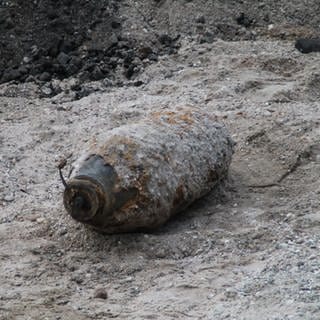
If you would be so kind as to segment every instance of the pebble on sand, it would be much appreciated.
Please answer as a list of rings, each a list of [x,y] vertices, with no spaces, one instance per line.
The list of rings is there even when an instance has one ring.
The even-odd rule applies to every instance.
[[[103,288],[97,288],[94,293],[94,298],[97,298],[106,300],[108,297],[107,291]]]

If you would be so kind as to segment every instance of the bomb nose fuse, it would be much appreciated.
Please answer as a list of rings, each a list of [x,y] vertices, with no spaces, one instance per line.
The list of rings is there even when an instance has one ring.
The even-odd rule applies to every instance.
[[[234,143],[223,125],[216,123],[212,115],[197,109],[184,107],[173,110],[165,110],[153,113],[139,123],[122,126],[109,131],[99,137],[98,143],[80,157],[74,165],[75,169],[70,179],[65,185],[64,198],[64,205],[68,213],[77,221],[88,224],[100,231],[106,233],[115,233],[145,230],[151,230],[161,225],[178,212],[189,206],[192,202],[206,194],[220,181],[226,177],[233,153]]]

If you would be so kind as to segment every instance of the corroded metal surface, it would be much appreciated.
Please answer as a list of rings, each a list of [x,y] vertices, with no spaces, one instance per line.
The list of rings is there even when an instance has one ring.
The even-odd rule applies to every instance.
[[[64,206],[74,219],[91,225],[98,230],[107,233],[127,232],[141,230],[151,230],[166,222],[169,218],[189,205],[195,200],[206,194],[222,179],[226,178],[233,153],[234,144],[224,126],[216,122],[213,116],[198,109],[185,107],[172,110],[165,110],[153,113],[139,123],[122,126],[109,131],[89,150],[75,163],[75,169],[67,185],[64,195]]]

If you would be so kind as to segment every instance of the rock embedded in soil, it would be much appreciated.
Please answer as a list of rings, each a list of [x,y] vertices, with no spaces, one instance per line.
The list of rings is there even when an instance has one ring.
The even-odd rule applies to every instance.
[[[196,20],[196,22],[201,24],[205,24],[206,21],[204,16],[199,16]]]
[[[138,56],[139,54],[140,59],[143,59],[141,60],[148,58],[152,53],[153,55],[153,51],[152,48],[148,46],[143,46],[145,47],[140,47],[138,51]]]
[[[14,194],[12,193],[8,193],[10,194],[5,195],[3,199],[5,202],[13,202],[15,198]]]
[[[44,72],[40,75],[39,80],[42,81],[48,81],[52,78],[51,77],[50,73],[46,72]]]
[[[200,38],[200,42],[201,44],[206,43],[213,43],[215,39],[214,34],[208,31],[204,33]]]
[[[250,18],[245,14],[242,12],[236,19],[237,23],[240,25],[242,25],[247,28],[251,26],[253,24],[254,20]]]
[[[302,53],[320,52],[320,38],[314,39],[309,39],[299,38],[295,43],[295,48],[301,52]]]
[[[63,52],[60,52],[58,56],[57,57],[57,61],[64,67],[66,67],[68,62],[69,62],[70,58],[71,59],[69,55]]]
[[[18,80],[21,76],[19,69],[7,68],[3,73],[1,80],[1,82],[6,82],[14,80]]]
[[[97,288],[94,293],[94,298],[101,299],[102,299],[106,300],[108,297],[107,291],[103,288]]]

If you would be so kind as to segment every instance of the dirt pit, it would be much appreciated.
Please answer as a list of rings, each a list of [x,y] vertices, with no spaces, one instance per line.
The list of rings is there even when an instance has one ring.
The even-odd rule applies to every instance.
[[[263,3],[271,20],[262,23],[256,9],[249,10],[250,0],[234,6],[234,10],[243,11],[255,21],[246,26],[238,23],[236,13],[226,6],[216,4],[216,10],[229,10],[229,15],[212,15],[217,19],[212,24],[230,19],[230,25],[254,36],[253,40],[231,37],[232,41],[216,34],[213,41],[201,41],[196,33],[187,34],[188,13],[197,6],[208,10],[215,8],[200,1],[154,1],[151,12],[158,12],[159,24],[154,24],[155,34],[165,21],[165,13],[175,17],[170,25],[172,39],[181,34],[174,51],[158,53],[156,61],[149,61],[128,80],[122,64],[112,75],[122,81],[121,86],[114,83],[106,85],[108,77],[95,81],[80,79],[79,74],[61,78],[52,73],[49,80],[24,81],[20,79],[2,83],[0,87],[0,282],[0,319],[216,319],[320,319],[320,277],[319,259],[320,235],[320,156],[319,53],[304,55],[294,49],[294,39],[301,30],[315,30],[317,17],[311,14],[306,6],[269,1]],[[62,204],[63,189],[56,166],[62,156],[68,159],[66,173],[83,148],[105,131],[123,124],[133,122],[162,107],[173,107],[179,105],[200,106],[227,126],[237,144],[228,181],[155,232],[103,236],[90,230],[67,216]],[[150,9],[144,1],[122,27],[122,37],[131,23],[137,43],[143,38],[144,31],[138,27],[137,18],[147,17]],[[120,1],[118,10],[124,17],[129,4],[138,2]],[[87,94],[79,96],[73,88],[78,84]],[[193,21],[194,14],[189,17],[190,25],[201,23]],[[305,17],[297,14],[305,9]],[[290,22],[290,27],[278,27]],[[207,14],[204,21],[211,21]],[[146,20],[151,29],[152,21]]]

